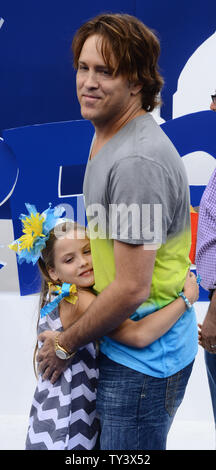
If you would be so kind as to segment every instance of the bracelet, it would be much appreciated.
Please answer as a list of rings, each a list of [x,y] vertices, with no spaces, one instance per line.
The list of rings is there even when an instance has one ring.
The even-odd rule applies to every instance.
[[[187,309],[193,308],[192,307],[192,305],[188,299],[184,294],[183,292],[180,292],[178,295],[183,298],[184,301],[186,305]]]

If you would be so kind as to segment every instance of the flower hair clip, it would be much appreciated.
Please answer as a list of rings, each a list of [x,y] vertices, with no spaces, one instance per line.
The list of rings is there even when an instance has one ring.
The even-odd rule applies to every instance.
[[[19,265],[24,262],[36,264],[41,255],[41,251],[45,248],[47,239],[48,240],[50,231],[57,225],[57,223],[64,220],[60,219],[65,211],[64,207],[58,206],[52,208],[50,203],[48,208],[40,214],[37,210],[35,206],[28,203],[24,203],[28,211],[28,215],[21,214],[19,218],[21,220],[23,228],[23,235],[9,245],[9,248],[13,250],[17,253]]]

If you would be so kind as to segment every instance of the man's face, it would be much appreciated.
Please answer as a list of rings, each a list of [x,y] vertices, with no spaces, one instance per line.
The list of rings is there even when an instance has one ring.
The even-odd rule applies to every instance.
[[[112,72],[105,63],[100,51],[101,36],[97,35],[92,35],[85,41],[79,57],[76,83],[77,83],[77,94],[81,107],[81,113],[84,118],[90,120],[96,126],[102,127],[123,117],[126,112],[130,109],[132,96],[131,95],[131,88],[126,77],[119,75],[113,78]]]

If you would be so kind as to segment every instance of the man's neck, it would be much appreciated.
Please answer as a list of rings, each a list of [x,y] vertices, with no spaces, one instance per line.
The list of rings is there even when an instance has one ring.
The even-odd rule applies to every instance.
[[[137,111],[137,112],[126,115],[121,119],[120,118],[117,122],[113,122],[110,126],[110,123],[106,125],[100,126],[100,124],[94,123],[92,122],[95,128],[95,138],[94,143],[92,147],[91,157],[89,158],[93,158],[106,143],[117,133],[127,124],[132,120],[139,116],[146,114],[146,110],[141,109]]]

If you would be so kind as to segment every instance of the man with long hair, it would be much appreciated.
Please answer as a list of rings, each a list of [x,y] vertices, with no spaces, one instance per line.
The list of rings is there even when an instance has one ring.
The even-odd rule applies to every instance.
[[[158,104],[163,81],[158,69],[160,46],[155,33],[135,17],[125,14],[101,14],[82,25],[75,35],[72,46],[77,77],[77,94],[83,118],[91,121],[95,129],[84,181],[84,194],[89,226],[97,297],[79,320],[58,336],[59,344],[70,353],[93,339],[101,338],[99,362],[100,371],[97,398],[97,407],[101,425],[101,449],[165,449],[167,437],[173,418],[183,398],[197,350],[197,330],[195,313],[182,291],[189,266],[190,232],[189,188],[185,171],[179,154],[150,113]],[[104,335],[116,328],[129,316],[135,321],[163,307],[179,296],[185,301],[185,313],[167,333],[144,349],[128,347]],[[55,357],[54,337],[43,333],[40,338],[45,343],[38,356],[41,371],[54,382],[65,366],[64,361]]]

